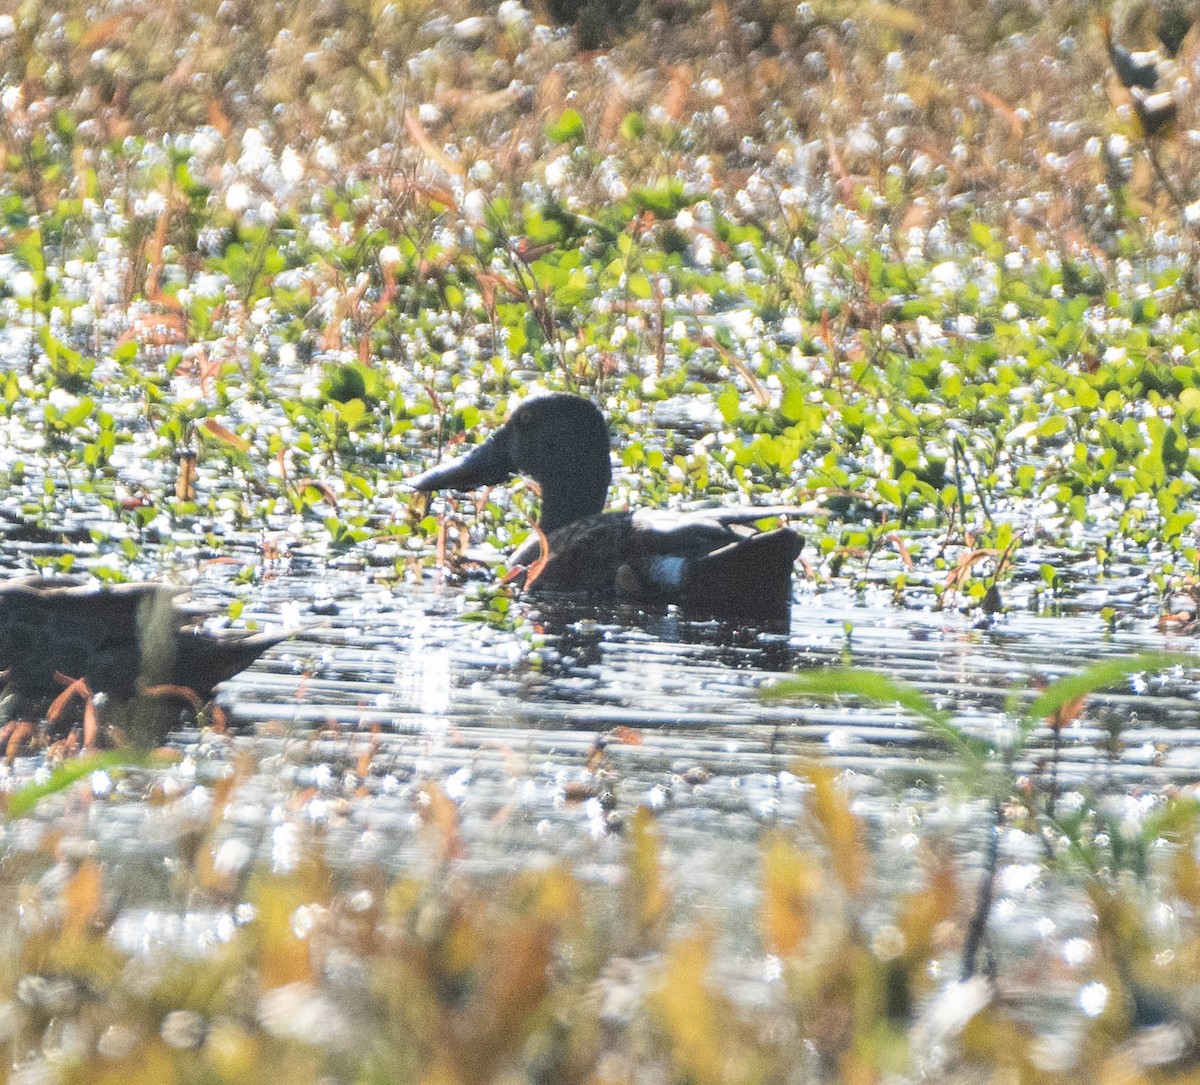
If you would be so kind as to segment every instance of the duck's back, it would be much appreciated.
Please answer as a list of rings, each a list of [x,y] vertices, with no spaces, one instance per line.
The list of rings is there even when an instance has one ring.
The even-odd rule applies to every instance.
[[[761,533],[746,525],[701,513],[673,513],[660,510],[641,510],[637,513],[613,512],[582,518],[548,535],[550,557],[530,587],[536,591],[580,594],[653,604],[678,604],[690,610],[712,614],[782,616],[790,605],[792,565],[803,544],[802,537],[786,528]],[[531,539],[514,554],[514,564],[533,565],[541,549],[536,539]]]
[[[9,670],[8,685],[24,695],[34,697],[51,696],[63,690],[56,673],[75,678],[86,677],[94,689],[127,696],[133,692],[142,666],[141,639],[147,624],[166,619],[168,632],[174,632],[179,623],[172,610],[173,590],[156,586],[126,585],[101,591],[88,589],[66,579],[57,587],[37,577],[7,582],[0,592],[0,660]]]

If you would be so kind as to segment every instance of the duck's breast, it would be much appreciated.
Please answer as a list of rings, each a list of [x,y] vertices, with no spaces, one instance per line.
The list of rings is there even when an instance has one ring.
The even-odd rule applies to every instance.
[[[631,560],[631,547],[634,542],[631,513],[613,512],[582,518],[553,532],[547,537],[552,555],[531,587],[541,591],[580,593],[603,596],[616,593],[619,570]]]

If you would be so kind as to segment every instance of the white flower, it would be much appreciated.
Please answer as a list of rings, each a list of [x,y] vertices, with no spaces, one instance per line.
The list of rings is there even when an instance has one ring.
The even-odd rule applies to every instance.
[[[559,187],[565,182],[567,174],[567,163],[565,157],[560,156],[547,164],[545,168],[545,180],[548,185],[553,188]]]
[[[466,194],[463,200],[462,205],[464,216],[469,223],[482,223],[484,219],[487,205],[487,201],[483,193],[477,189],[473,189]]]
[[[283,178],[288,184],[296,184],[304,177],[304,163],[300,156],[292,147],[288,146],[283,151],[280,157],[280,171]]]
[[[326,142],[322,141],[319,145],[316,152],[316,162],[324,169],[333,170],[339,165],[339,157],[336,148],[332,145]]]
[[[947,261],[934,266],[929,272],[928,279],[932,290],[936,293],[942,293],[956,291],[962,289],[964,282],[962,269],[955,263],[951,261]]]
[[[134,216],[152,218],[158,218],[166,208],[166,198],[161,192],[151,192],[134,201]]]
[[[240,168],[248,172],[260,172],[271,164],[273,157],[262,132],[255,128],[248,128],[242,137],[242,151],[239,161]]]
[[[497,9],[496,14],[497,21],[505,30],[524,30],[533,24],[533,18],[530,12],[517,0],[504,0]]]
[[[248,186],[241,182],[236,182],[227,189],[225,201],[226,207],[230,212],[237,214],[246,210],[250,203],[251,194]]]

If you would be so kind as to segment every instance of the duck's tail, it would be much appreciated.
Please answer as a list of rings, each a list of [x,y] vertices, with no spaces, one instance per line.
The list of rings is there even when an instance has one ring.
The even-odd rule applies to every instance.
[[[684,607],[720,616],[775,619],[786,619],[790,606],[793,565],[803,546],[804,538],[790,529],[780,528],[733,542],[691,563],[684,592]]]
[[[184,629],[178,638],[173,666],[173,684],[194,690],[205,701],[210,700],[216,685],[233,677],[247,668],[269,648],[295,635],[296,629],[268,632],[247,632],[236,630],[213,632],[201,629]]]

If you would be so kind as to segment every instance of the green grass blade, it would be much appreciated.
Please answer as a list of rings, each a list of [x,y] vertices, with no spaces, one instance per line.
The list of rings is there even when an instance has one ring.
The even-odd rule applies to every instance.
[[[761,691],[763,700],[779,700],[804,696],[827,697],[841,695],[851,695],[882,704],[898,704],[921,720],[924,731],[945,742],[973,767],[979,767],[992,752],[992,747],[983,740],[966,735],[953,723],[950,714],[937,708],[923,693],[910,684],[892,679],[878,672],[860,668],[821,668],[790,676]]]
[[[27,784],[15,790],[7,797],[6,812],[9,820],[28,815],[42,799],[65,789],[94,772],[116,767],[146,764],[150,759],[130,750],[118,750],[83,756],[56,766],[47,781]]]
[[[1025,713],[1026,727],[1035,726],[1060,711],[1063,707],[1084,696],[1122,683],[1132,676],[1144,672],[1157,672],[1178,666],[1192,668],[1200,667],[1200,657],[1189,653],[1146,652],[1102,661],[1088,666],[1079,672],[1055,681],[1030,703]]]
[[[947,714],[937,708],[918,690],[909,684],[892,679],[878,672],[860,668],[839,668],[816,669],[787,677],[761,691],[761,697],[765,700],[788,699],[803,695],[823,697],[850,694],[881,703],[898,703],[911,712],[931,722],[947,722]]]

